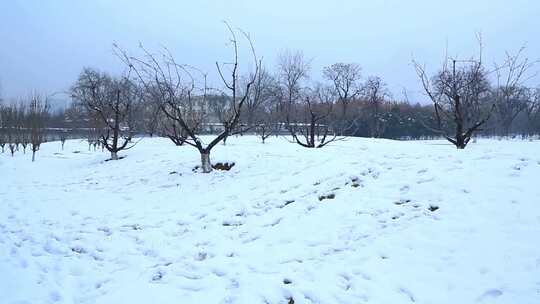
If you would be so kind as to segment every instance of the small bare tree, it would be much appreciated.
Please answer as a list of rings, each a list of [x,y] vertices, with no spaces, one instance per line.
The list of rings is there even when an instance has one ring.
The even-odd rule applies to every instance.
[[[61,147],[62,151],[64,150],[64,146],[68,136],[68,131],[66,130],[62,130],[62,131],[59,136],[59,138],[61,142]]]
[[[350,128],[353,127],[354,121],[348,111],[349,104],[361,93],[361,87],[359,82],[361,78],[361,67],[355,63],[336,63],[323,69],[323,76],[332,83],[333,86],[338,97],[338,102],[340,105],[341,110],[338,119],[337,118],[338,123],[335,127],[340,135],[350,132]]]
[[[303,95],[302,101],[292,104],[288,109],[286,116],[286,120],[285,124],[287,129],[290,133],[294,141],[301,146],[308,148],[321,148],[332,142],[342,138],[338,138],[336,133],[330,129],[328,118],[331,116],[335,98],[333,89],[329,87],[325,87],[319,84],[313,89],[306,89]]]
[[[280,90],[275,93],[281,98],[279,110],[284,121],[285,127],[292,137],[293,142],[308,148],[320,148],[337,139],[337,134],[329,127],[329,119],[332,114],[336,91],[334,88],[318,84],[314,89],[309,88],[305,86],[309,76],[310,64],[305,59],[301,52],[285,52],[280,55],[278,65],[278,70]]]
[[[149,93],[145,90],[143,90],[142,101],[137,114],[135,121],[139,123],[135,125],[141,130],[144,130],[151,137],[157,134],[163,133],[163,128],[168,126],[163,125],[164,118],[159,101],[154,99],[154,94]],[[169,132],[165,132],[166,135]]]
[[[100,136],[100,144],[110,152],[112,160],[118,160],[118,152],[132,148],[135,144],[131,142],[132,136],[132,112],[137,105],[141,98],[140,91],[135,83],[128,76],[120,78],[114,78],[106,74],[87,68],[80,75],[78,80],[71,90],[74,100],[85,105],[89,113],[93,116],[97,117],[105,127]]]
[[[390,92],[387,90],[386,85],[381,78],[376,76],[372,76],[367,79],[363,87],[362,92],[364,99],[366,100],[371,111],[370,116],[371,114],[370,129],[371,137],[378,138],[383,135],[384,129],[383,113],[381,113],[383,103],[390,97]]]
[[[310,63],[304,57],[303,53],[299,51],[293,52],[288,50],[281,53],[278,60],[278,79],[281,89],[280,96],[282,99],[280,103],[280,111],[286,115],[289,111],[289,108],[302,98],[302,91],[304,86],[304,82],[309,79]]]
[[[0,127],[0,143],[1,153],[4,153],[5,151],[6,140],[3,128]]]
[[[10,151],[11,156],[14,157],[15,150],[16,152],[17,150],[17,146],[15,142],[9,142],[8,145],[8,147]]]
[[[221,125],[226,130],[229,126],[229,120],[232,103],[231,97],[223,93],[215,95],[207,96],[206,99],[207,104],[212,116],[216,119],[215,122]],[[223,145],[226,145],[226,142],[229,136],[242,132],[242,126],[239,126],[239,130],[235,128],[230,131],[222,140]]]
[[[252,86],[246,102],[246,108],[244,120],[248,128],[259,124],[260,114],[261,111],[265,111],[270,105],[268,104],[274,101],[274,91],[277,86],[276,80],[274,78],[262,65],[261,61],[259,61],[259,69],[257,75],[249,75],[243,78],[243,88],[245,84],[255,77],[255,81]]]
[[[28,127],[30,134],[30,141],[32,152],[32,162],[35,161],[35,155],[37,151],[39,151],[41,144],[46,141],[46,122],[49,117],[50,106],[47,99],[38,94],[34,94],[31,98],[28,108],[27,115]]]
[[[21,139],[20,132],[23,127],[21,125],[23,122],[25,112],[24,114],[20,112],[21,108],[14,103],[8,105],[3,107],[2,112],[2,132],[4,145],[7,144],[9,150],[12,157],[17,150]]]
[[[529,94],[527,105],[525,111],[527,121],[526,122],[526,130],[527,136],[531,136],[536,132],[540,132],[540,88],[538,88],[529,90]]]
[[[24,129],[23,131],[19,133],[20,143],[21,146],[23,150],[23,154],[27,153],[26,152],[26,149],[30,143],[30,137],[28,133],[28,130]]]
[[[480,131],[482,126],[488,121],[494,108],[494,104],[487,109],[480,104],[489,91],[489,83],[487,79],[487,73],[482,63],[482,45],[479,38],[480,50],[480,55],[477,59],[461,60],[446,57],[441,70],[432,77],[428,76],[423,66],[413,60],[414,67],[426,93],[433,103],[437,126],[426,126],[435,132],[442,135],[458,149],[464,149],[469,142],[475,132]]]
[[[10,112],[8,107],[0,103],[0,144],[1,152],[4,153],[5,151],[5,146],[8,142],[8,119]]]
[[[24,155],[26,153],[26,149],[30,143],[31,139],[31,134],[30,136],[31,131],[29,127],[30,123],[30,119],[29,110],[27,106],[26,102],[22,101],[16,106],[16,121],[15,128],[16,144],[21,146]],[[39,98],[40,97],[30,97],[31,103],[34,98]]]
[[[95,152],[100,141],[100,137],[104,132],[105,127],[103,122],[101,118],[93,112],[88,112],[87,118],[89,123],[86,134],[86,138],[88,145],[88,151],[91,151],[92,147]]]
[[[256,112],[255,123],[255,133],[260,137],[263,144],[270,136],[278,134],[281,128],[281,124],[279,122],[279,114],[277,106],[279,104],[268,104],[260,109]]]

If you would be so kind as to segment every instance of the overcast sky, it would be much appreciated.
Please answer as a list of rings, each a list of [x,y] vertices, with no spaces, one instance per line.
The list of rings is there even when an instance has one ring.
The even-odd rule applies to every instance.
[[[194,65],[215,74],[214,61],[227,59],[226,32],[221,20],[226,20],[250,33],[259,56],[264,58],[267,66],[272,67],[279,52],[285,49],[302,50],[307,58],[312,59],[312,77],[320,80],[322,67],[337,62],[356,62],[362,66],[364,76],[377,75],[382,77],[396,97],[401,97],[402,88],[406,88],[418,101],[423,96],[413,93],[420,89],[410,62],[413,56],[428,65],[428,69],[435,70],[443,55],[447,44],[450,55],[468,57],[476,52],[475,32],[482,32],[486,61],[490,63],[501,58],[505,50],[514,51],[526,43],[528,57],[540,59],[540,0],[456,0],[448,1],[426,0],[333,0],[292,0],[252,1],[217,0],[179,1],[99,0],[88,1],[60,0],[6,0],[0,2],[0,84],[2,97],[7,98],[27,95],[33,90],[48,94],[67,90],[84,65],[118,73],[123,66],[111,51],[114,40],[136,55],[139,41],[154,51],[164,44],[173,52],[178,61]]]

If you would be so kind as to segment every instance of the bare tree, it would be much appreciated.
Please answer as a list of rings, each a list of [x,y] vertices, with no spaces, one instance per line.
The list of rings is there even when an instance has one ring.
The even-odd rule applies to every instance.
[[[280,54],[278,65],[278,70],[280,89],[275,94],[281,98],[279,110],[284,121],[285,127],[291,135],[294,142],[304,147],[313,148],[320,148],[337,139],[337,135],[329,126],[329,119],[333,112],[333,105],[336,98],[336,89],[319,84],[313,89],[309,88],[305,86],[309,76],[310,64],[304,58],[303,54],[300,52],[293,53],[288,51]]]
[[[293,52],[286,50],[279,55],[277,69],[279,86],[279,90],[274,91],[279,100],[279,111],[284,121],[291,121],[291,115],[296,108],[296,104],[302,99],[302,93],[305,83],[309,78],[310,64],[304,57],[303,53],[299,51]]]
[[[24,127],[23,125],[24,121],[25,113],[20,111],[24,108],[18,106],[15,102],[3,107],[2,112],[2,132],[4,145],[7,144],[11,155],[13,157],[15,152],[17,151],[20,144],[21,138],[21,132]]]
[[[13,157],[15,152],[16,150],[17,152],[17,146],[15,142],[9,142],[8,145],[8,147],[10,151],[11,156]]]
[[[259,124],[258,120],[260,112],[264,112],[269,105],[267,104],[273,101],[275,96],[274,91],[277,86],[276,80],[274,78],[262,65],[261,61],[259,61],[259,69],[257,75],[248,75],[247,77],[243,77],[243,86],[253,78],[255,78],[255,81],[252,86],[246,102],[246,108],[244,121],[246,122],[248,128],[253,126],[255,124]]]
[[[531,61],[523,54],[525,47],[521,47],[517,53],[513,54],[506,52],[506,58],[502,65],[495,64],[495,69],[497,76],[497,86],[493,92],[496,107],[495,108],[504,135],[509,135],[513,120],[522,112],[527,109],[527,98],[528,88],[525,87],[525,82],[536,76],[537,73],[531,73],[531,70],[537,62]]]
[[[64,130],[60,133],[59,138],[61,142],[61,149],[64,150],[64,146],[67,139],[68,134],[67,130]]]
[[[30,135],[31,131],[29,127],[30,123],[30,116],[28,112],[27,105],[23,100],[16,105],[16,121],[15,128],[16,144],[21,146],[23,150],[23,154],[26,154],[26,149],[30,143],[31,140]],[[34,96],[29,99],[32,100],[35,98]]]
[[[294,103],[287,109],[285,126],[292,136],[294,142],[306,148],[321,148],[338,139],[337,134],[330,129],[328,118],[331,116],[335,98],[333,89],[319,84],[313,89],[305,89],[301,102]]]
[[[239,53],[239,46],[237,38],[237,32],[226,23],[230,36],[230,45],[233,51],[232,61],[224,64],[216,63],[216,68],[225,88],[223,92],[230,104],[223,113],[223,130],[206,145],[200,136],[205,124],[208,120],[208,107],[207,98],[209,90],[206,80],[206,73],[187,65],[179,64],[167,49],[161,54],[162,60],[155,55],[150,53],[143,48],[145,56],[141,59],[128,56],[125,51],[116,48],[119,56],[129,67],[134,69],[146,90],[159,102],[162,111],[168,119],[172,121],[178,131],[176,135],[184,144],[194,147],[199,151],[201,158],[201,171],[207,173],[212,171],[212,166],[210,158],[210,153],[213,147],[230,135],[239,123],[241,113],[251,88],[255,80],[255,76],[244,84],[241,91],[239,79],[240,72]],[[240,31],[248,43],[255,63],[255,72],[251,75],[258,75],[258,63],[250,37],[247,33]],[[202,74],[203,81],[197,82],[195,73]],[[225,75],[227,68],[230,78]]]
[[[88,68],[83,70],[78,80],[71,90],[73,99],[85,105],[88,111],[94,114],[105,127],[103,132],[100,135],[100,144],[110,152],[112,160],[118,160],[118,152],[132,148],[134,145],[131,140],[132,138],[132,112],[137,105],[141,98],[140,91],[134,82],[128,76],[117,79],[105,74]]]
[[[278,60],[278,72],[279,82],[281,89],[281,95],[282,99],[280,105],[280,109],[285,115],[289,112],[289,108],[297,102],[302,97],[301,95],[305,81],[309,79],[310,64],[304,57],[303,53],[299,51],[293,52],[288,50],[281,53]]]
[[[255,75],[255,81],[246,100],[246,107],[245,116],[241,118],[246,122],[245,130],[253,130],[261,139],[263,144],[272,135],[277,133],[280,127],[279,120],[279,104],[282,99],[281,90],[275,77],[268,72],[262,65],[261,61],[259,61],[259,70],[257,75]],[[244,82],[253,77],[253,74],[248,77],[244,77]]]
[[[487,79],[487,73],[482,63],[482,46],[480,41],[480,55],[477,59],[461,60],[446,57],[441,70],[433,77],[428,76],[424,67],[415,61],[413,63],[419,78],[427,95],[433,102],[437,126],[428,126],[433,131],[442,135],[459,149],[464,149],[469,142],[475,132],[480,131],[482,126],[488,121],[493,111],[494,105],[486,109],[480,104],[489,91],[489,83]]]
[[[0,96],[0,143],[1,153],[4,153],[5,149],[6,139],[6,134],[5,136],[6,131],[5,118],[6,112],[6,108],[2,103],[1,94]]]
[[[30,143],[31,138],[30,137],[27,129],[25,129],[17,135],[20,137],[19,141],[21,146],[23,150],[23,154],[27,153],[26,152],[26,149]]]
[[[275,135],[280,131],[281,127],[279,120],[278,104],[277,103],[273,105],[269,104],[258,111],[255,119],[256,123],[255,128],[255,133],[260,137],[263,144],[270,136]]]
[[[374,76],[370,76],[366,81],[363,87],[362,92],[363,96],[367,102],[371,110],[370,117],[371,115],[370,129],[371,137],[378,138],[383,135],[384,129],[384,119],[382,113],[382,106],[386,99],[390,97],[390,92],[387,90],[386,85],[380,77]]]
[[[3,127],[4,126],[0,126],[0,143],[1,153],[4,153],[5,151],[5,146],[7,142],[6,143],[5,131]]]
[[[351,130],[347,130],[351,127],[350,115],[348,115],[348,107],[352,100],[354,100],[361,93],[361,87],[359,83],[361,76],[361,67],[355,63],[336,63],[323,69],[323,76],[331,82],[336,92],[341,109],[340,117],[338,119],[339,125],[337,126],[338,132],[342,135]]]
[[[97,113],[87,111],[88,126],[86,134],[86,138],[88,145],[88,151],[91,151],[92,147],[95,152],[99,143],[101,135],[104,134],[105,126],[101,119]]]
[[[38,94],[34,94],[31,98],[30,102],[28,106],[28,128],[30,132],[30,141],[32,152],[32,162],[35,161],[35,155],[37,151],[39,151],[41,144],[46,141],[46,134],[45,130],[46,126],[46,122],[49,116],[50,107],[47,99]]]
[[[156,94],[151,94],[144,90],[143,95],[141,106],[138,112],[137,110],[138,115],[136,121],[140,121],[140,125],[137,125],[138,129],[144,130],[148,134],[152,137],[156,134],[159,134],[165,126],[163,124],[164,119],[159,100],[156,100],[152,97]]]
[[[10,125],[9,123],[11,112],[10,108],[7,106],[0,104],[0,146],[3,154],[5,151],[5,145],[10,143],[9,142],[9,129]]]
[[[233,105],[231,97],[227,95],[223,92],[223,93],[215,95],[214,94],[206,97],[206,100],[211,113],[216,120],[216,123],[220,124],[224,129],[228,128],[230,114]],[[242,132],[240,131],[242,130],[232,129],[227,135],[223,137],[222,141],[223,145],[226,145],[226,142],[229,136]],[[243,127],[239,125],[240,129]]]
[[[540,88],[538,88],[529,90],[525,112],[526,116],[526,131],[527,136],[531,136],[536,132],[540,131],[540,122],[539,124],[540,116]]]

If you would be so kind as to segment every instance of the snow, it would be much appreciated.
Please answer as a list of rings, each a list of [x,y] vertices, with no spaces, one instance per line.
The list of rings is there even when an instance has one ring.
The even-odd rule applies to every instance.
[[[30,154],[0,155],[0,303],[290,303],[358,303],[540,303],[540,142],[493,140],[481,139],[460,152],[442,141],[398,141],[367,139],[351,139],[334,143],[322,149],[307,149],[272,136],[263,146],[256,137],[243,136],[229,139],[226,146],[218,145],[211,155],[212,161],[233,161],[237,164],[228,172],[197,173],[192,171],[201,158],[192,147],[176,147],[165,139],[144,139],[133,149],[119,154],[125,159],[105,162],[108,153],[89,151],[85,141],[67,141],[63,152],[57,142],[44,144],[32,164]]]

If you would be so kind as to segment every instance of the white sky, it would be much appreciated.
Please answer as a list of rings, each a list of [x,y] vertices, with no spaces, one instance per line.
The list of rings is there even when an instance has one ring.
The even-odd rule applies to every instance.
[[[396,97],[401,97],[401,88],[406,88],[416,101],[422,101],[423,95],[413,93],[420,88],[410,63],[413,56],[428,65],[428,69],[435,70],[443,55],[447,44],[451,55],[468,57],[476,52],[475,32],[481,32],[484,40],[486,61],[490,63],[501,58],[505,50],[516,51],[522,44],[527,44],[527,55],[533,59],[540,59],[540,1],[534,0],[456,0],[452,1],[422,0],[341,0],[331,1],[307,0],[239,1],[227,0],[173,1],[105,0],[83,1],[57,0],[6,0],[0,2],[0,83],[2,96],[9,98],[26,95],[33,90],[48,93],[67,90],[85,65],[113,72],[121,70],[122,64],[112,55],[112,41],[117,42],[136,55],[139,41],[149,49],[157,50],[161,44],[167,46],[179,61],[197,66],[215,75],[214,61],[228,59],[226,30],[221,21],[226,20],[250,33],[259,57],[263,57],[267,66],[272,67],[279,51],[285,49],[302,50],[307,57],[312,59],[312,77],[320,80],[322,67],[337,62],[355,62],[363,66],[363,76],[376,75],[383,77]],[[540,84],[540,79],[536,79],[534,85]]]

